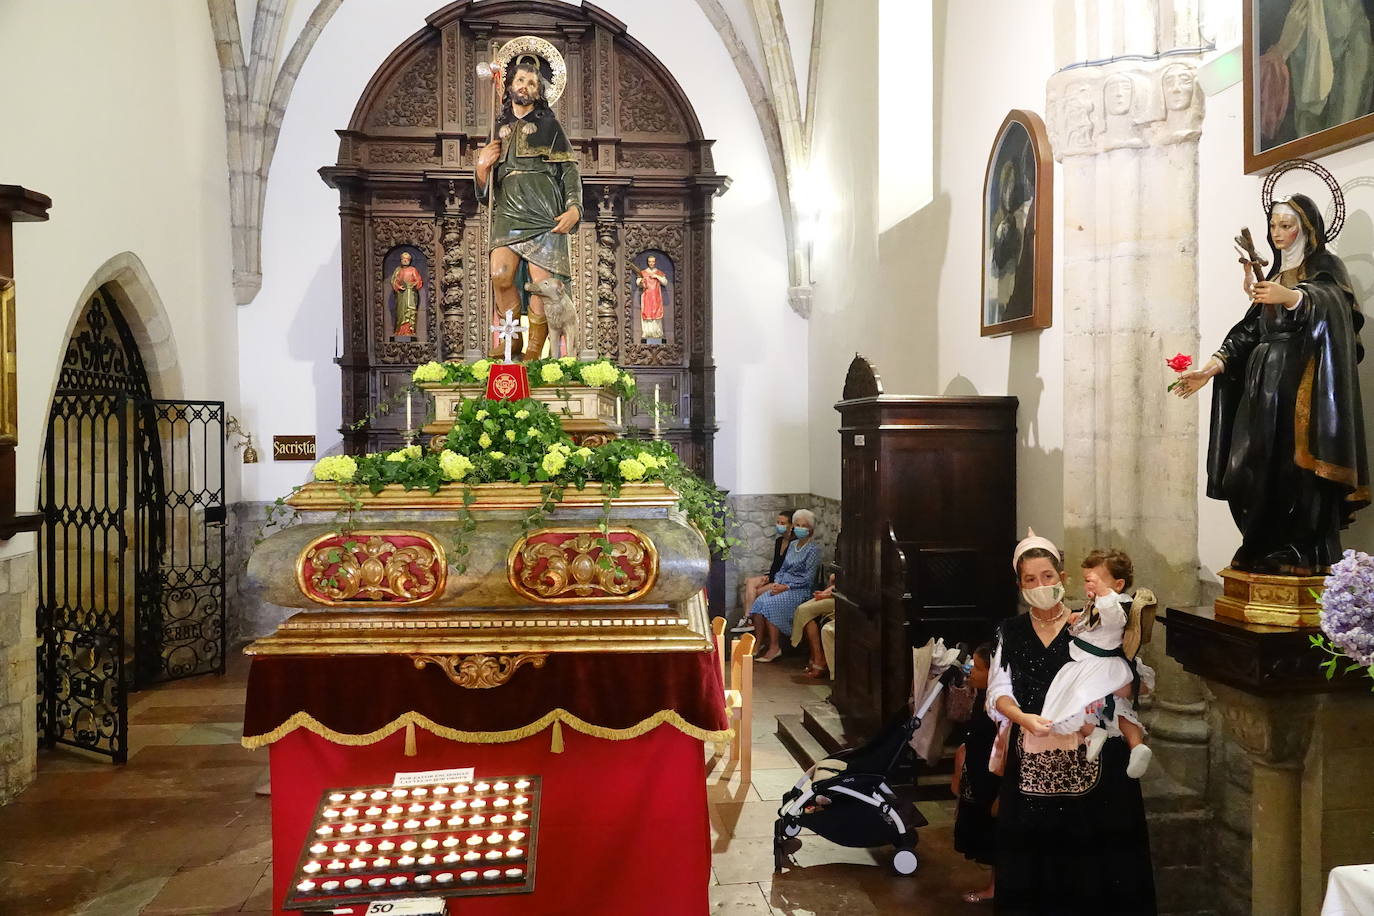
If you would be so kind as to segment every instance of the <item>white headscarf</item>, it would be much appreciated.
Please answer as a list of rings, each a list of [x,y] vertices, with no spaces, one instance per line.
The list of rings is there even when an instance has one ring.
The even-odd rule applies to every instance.
[[[1304,220],[1293,205],[1286,201],[1275,202],[1271,211],[1271,220],[1274,213],[1282,212],[1292,216],[1298,227],[1298,232],[1292,243],[1286,248],[1281,250],[1281,260],[1280,271],[1285,272],[1296,268],[1302,264],[1305,258],[1306,250],[1306,235],[1304,227]]]
[[[1038,548],[1047,550],[1056,558],[1060,556],[1060,552],[1054,543],[1045,538],[1035,535],[1034,530],[1028,527],[1027,532],[1027,537],[1017,544],[1013,554],[1013,570],[1017,571],[1017,564],[1022,554],[1031,549]]]

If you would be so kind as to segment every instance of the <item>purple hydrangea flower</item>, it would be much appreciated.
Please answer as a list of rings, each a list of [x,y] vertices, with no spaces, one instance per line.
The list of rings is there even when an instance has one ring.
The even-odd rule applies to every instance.
[[[1333,565],[1325,581],[1325,590],[1318,601],[1322,607],[1320,626],[1332,643],[1350,658],[1363,666],[1374,664],[1374,558],[1363,552],[1347,549],[1340,561]]]

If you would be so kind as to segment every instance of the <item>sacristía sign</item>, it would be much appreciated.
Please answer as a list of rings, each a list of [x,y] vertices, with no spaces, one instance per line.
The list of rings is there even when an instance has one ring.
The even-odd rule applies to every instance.
[[[316,438],[312,435],[273,436],[273,460],[288,461],[316,461]]]

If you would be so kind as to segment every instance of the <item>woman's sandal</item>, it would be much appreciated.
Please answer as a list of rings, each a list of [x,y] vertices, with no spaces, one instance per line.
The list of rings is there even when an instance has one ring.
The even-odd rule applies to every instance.
[[[808,663],[804,671],[804,676],[814,679],[823,679],[829,677],[829,671],[827,666],[816,666]]]

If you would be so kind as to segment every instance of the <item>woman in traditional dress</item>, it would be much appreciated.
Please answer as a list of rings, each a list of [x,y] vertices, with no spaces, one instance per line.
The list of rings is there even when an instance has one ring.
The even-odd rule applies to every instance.
[[[1127,747],[1120,738],[1109,739],[1097,760],[1089,761],[1082,735],[1052,733],[1051,723],[1039,714],[1055,673],[1070,661],[1068,624],[1074,619],[1064,604],[1062,555],[1051,542],[1032,533],[1016,547],[1012,562],[1030,612],[1002,622],[987,692],[987,712],[1008,726],[999,808],[994,900],[997,914],[1155,914],[1154,883],[1140,782],[1126,775]]]
[[[1243,572],[1288,575],[1314,575],[1341,557],[1339,530],[1349,525],[1355,511],[1369,504],[1368,471],[1357,365],[1364,352],[1357,336],[1363,322],[1344,263],[1327,250],[1324,219],[1312,200],[1302,194],[1271,204],[1268,214],[1273,265],[1266,281],[1253,282],[1247,261],[1244,288],[1253,304],[1204,367],[1183,374],[1174,392],[1186,399],[1215,377],[1207,469],[1207,496],[1227,500],[1243,540],[1230,566]]]
[[[767,650],[761,650],[756,660],[765,663],[773,661],[782,651],[784,638],[791,635],[793,618],[797,607],[812,597],[820,562],[820,547],[815,538],[816,517],[810,510],[800,509],[793,513],[793,541],[788,547],[782,564],[772,583],[755,601],[749,612],[759,646],[767,646]]]

